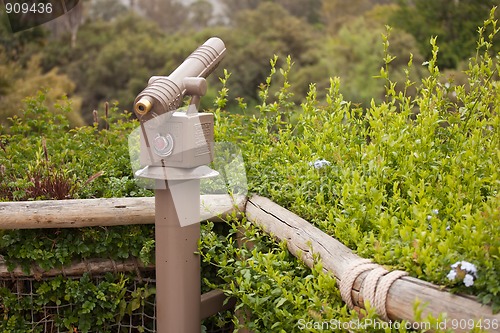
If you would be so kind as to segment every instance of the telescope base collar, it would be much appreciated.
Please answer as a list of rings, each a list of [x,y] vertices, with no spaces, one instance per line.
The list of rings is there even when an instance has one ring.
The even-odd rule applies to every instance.
[[[151,166],[147,166],[143,168],[136,171],[135,176],[142,178],[164,180],[184,180],[203,179],[217,177],[220,173],[216,171],[207,166],[203,165],[193,168],[181,168],[171,167]]]

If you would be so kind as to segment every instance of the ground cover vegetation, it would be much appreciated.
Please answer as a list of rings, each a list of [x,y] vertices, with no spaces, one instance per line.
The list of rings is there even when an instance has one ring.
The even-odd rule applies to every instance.
[[[382,15],[380,7],[368,9],[365,15],[347,24],[333,18],[325,29],[341,29],[324,48],[316,48],[312,36],[317,36],[303,22],[274,4],[266,4],[243,13],[236,27],[246,38],[226,37],[238,56],[228,60],[228,71],[220,71],[220,83],[214,83],[206,100],[215,101],[209,107],[216,115],[216,141],[237,142],[244,154],[250,191],[266,196],[308,220],[361,255],[384,265],[409,271],[410,275],[448,287],[452,291],[474,295],[497,311],[500,307],[500,228],[499,167],[500,127],[498,29],[494,10],[476,34],[476,42],[456,69],[445,70],[440,59],[446,47],[434,38],[413,55],[403,52],[402,45],[413,45],[415,38],[396,29],[391,30],[373,22]],[[135,15],[110,21],[89,22],[80,28],[81,35],[90,35],[77,41],[78,52],[59,46],[43,48],[41,63],[52,69],[55,62],[65,74],[54,74],[87,76],[85,85],[78,80],[76,91],[96,103],[84,127],[70,116],[79,105],[72,97],[54,103],[49,90],[23,100],[22,112],[7,110],[0,126],[0,197],[1,201],[133,196],[149,196],[151,192],[139,187],[131,173],[126,137],[138,123],[119,106],[101,103],[110,94],[132,97],[154,69],[169,73],[197,44],[214,32],[200,29],[193,40],[178,32],[166,38],[161,29]],[[276,244],[244,220],[230,219],[227,225],[204,223],[200,245],[203,267],[203,289],[220,288],[238,299],[237,309],[250,314],[244,324],[257,332],[296,332],[299,323],[356,320],[359,315],[343,306],[333,277],[323,273],[320,260],[311,271],[287,252],[285,244]],[[5,332],[31,332],[29,308],[71,304],[56,320],[59,327],[69,330],[108,332],[113,322],[137,310],[155,290],[147,285],[132,295],[125,292],[133,277],[126,275],[109,275],[97,282],[87,276],[71,281],[60,278],[35,283],[36,299],[20,298],[8,288],[0,288],[0,328]],[[154,228],[148,226],[73,229],[0,231],[0,253],[11,266],[20,265],[27,270],[35,263],[45,270],[78,260],[104,256],[116,260],[135,257],[150,263],[154,252]],[[2,71],[28,74],[28,53],[37,47],[19,38],[10,42]],[[378,56],[368,54],[366,63],[360,64],[349,57],[362,56],[357,46],[372,47],[350,38],[358,28],[374,32],[369,42],[380,45]],[[148,52],[139,55],[141,48],[131,49],[127,42],[109,42],[107,32],[127,38],[136,31]],[[258,17],[272,11],[284,21],[268,18],[277,26],[266,34],[254,34],[262,25]],[[449,274],[455,263],[465,261],[474,265],[476,272],[466,279],[464,274]],[[284,27],[299,29],[289,35],[302,37],[284,43],[290,47],[275,57],[273,52],[287,35]],[[3,80],[1,92],[15,100],[13,81]],[[241,229],[254,247],[239,247],[235,239]],[[220,327],[228,320],[240,325],[238,317],[226,314],[214,319]],[[114,60],[127,54],[140,72]],[[341,78],[323,75],[332,66],[341,71]],[[67,52],[78,67],[72,69],[59,52]],[[358,76],[367,71],[379,77],[368,81]],[[151,32],[171,47],[162,47],[151,38]],[[109,92],[98,96],[86,88],[101,84],[97,91]],[[297,47],[303,56],[286,57]],[[318,24],[312,11],[305,21]],[[322,332],[325,328],[309,327],[310,332]],[[373,310],[361,314],[375,319]],[[333,51],[340,56],[324,58]],[[94,75],[89,64],[97,64]],[[397,13],[397,7],[385,7]]]
[[[379,263],[408,271],[413,276],[460,291],[477,295],[480,300],[493,306],[494,311],[500,311],[498,275],[500,267],[499,254],[499,155],[500,139],[498,131],[499,92],[498,87],[499,54],[492,51],[494,36],[499,31],[494,20],[490,18],[480,32],[476,55],[471,60],[466,71],[468,83],[463,85],[444,79],[437,66],[439,49],[435,39],[430,40],[431,58],[423,63],[413,64],[411,57],[405,72],[408,79],[415,66],[424,66],[429,74],[419,83],[408,80],[397,83],[391,79],[391,62],[395,59],[390,53],[388,31],[383,39],[386,66],[382,67],[378,78],[385,83],[385,101],[361,108],[346,100],[340,92],[340,80],[333,78],[325,100],[318,100],[316,85],[311,86],[298,114],[294,114],[289,75],[291,63],[288,58],[277,74],[277,58],[271,61],[271,72],[260,92],[262,103],[257,108],[260,113],[249,118],[220,114],[217,118],[223,125],[217,132],[220,139],[238,138],[247,157],[247,168],[252,190],[270,198],[310,221],[364,257],[372,258]],[[472,285],[465,280],[467,263],[462,263],[463,273],[461,277],[449,273],[462,260],[482,267],[484,276],[475,275]],[[284,84],[273,97],[269,91],[276,74]],[[412,85],[416,90],[415,97],[405,94]],[[242,110],[248,107],[240,102]]]

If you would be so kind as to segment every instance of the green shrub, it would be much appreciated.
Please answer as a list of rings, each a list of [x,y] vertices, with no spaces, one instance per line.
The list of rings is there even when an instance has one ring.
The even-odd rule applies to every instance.
[[[71,128],[66,115],[72,110],[69,103],[56,105],[61,113],[53,113],[48,110],[43,92],[39,95],[25,100],[26,107],[22,115],[9,118],[10,125],[0,129],[0,143],[3,150],[0,154],[0,200],[64,199],[71,198],[138,196],[151,195],[152,193],[135,186],[135,180],[132,174],[128,152],[128,134],[139,124],[129,119],[131,114],[126,112],[119,114],[116,106],[109,108],[107,103],[101,120],[95,112],[96,120],[93,126]],[[53,192],[49,185],[41,191],[37,191],[41,182],[52,183]]]
[[[386,89],[386,101],[363,110],[344,100],[339,91],[340,81],[333,78],[325,102],[317,100],[315,85],[311,86],[307,97],[293,118],[290,103],[290,84],[287,79],[291,64],[280,69],[285,83],[276,95],[275,102],[269,102],[269,89],[276,72],[276,59],[271,61],[271,73],[260,93],[262,104],[258,107],[259,113],[247,119],[217,111],[219,141],[238,138],[246,159],[250,190],[270,198],[310,221],[364,257],[372,258],[379,263],[408,271],[412,276],[450,287],[454,290],[477,295],[482,302],[492,305],[495,312],[500,310],[500,240],[499,213],[500,199],[499,150],[500,100],[498,75],[500,55],[491,53],[493,39],[498,30],[492,16],[480,30],[477,54],[469,63],[467,85],[455,85],[453,81],[444,81],[436,65],[438,49],[435,38],[431,40],[433,57],[425,64],[430,74],[418,84],[408,80],[396,89],[397,83],[390,80],[390,63],[394,59],[388,52],[388,42],[385,38],[385,65],[379,73]],[[466,288],[460,280],[450,280],[446,278],[452,264],[462,260],[472,262],[479,269],[473,287]],[[317,169],[310,163],[322,159],[329,160],[329,164]],[[406,90],[415,85],[418,94],[413,98],[406,95]],[[410,61],[407,73],[415,66]],[[245,104],[240,101],[244,113]]]

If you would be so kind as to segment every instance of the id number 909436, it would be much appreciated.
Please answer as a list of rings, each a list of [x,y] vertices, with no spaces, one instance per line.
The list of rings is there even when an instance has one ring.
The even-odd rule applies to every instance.
[[[25,2],[5,2],[5,10],[7,14],[51,14],[53,10],[52,2],[43,3],[45,2],[37,2],[33,3]]]

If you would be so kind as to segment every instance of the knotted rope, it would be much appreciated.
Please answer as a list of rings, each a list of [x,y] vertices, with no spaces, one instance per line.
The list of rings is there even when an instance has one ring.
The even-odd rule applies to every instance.
[[[378,265],[373,263],[367,259],[361,259],[355,261],[350,265],[346,269],[341,277],[340,286],[340,290],[341,296],[344,301],[350,308],[354,308],[354,304],[352,298],[351,292],[355,281],[360,274],[368,270],[378,267]]]
[[[364,300],[369,302],[375,309],[380,318],[389,322],[386,305],[388,292],[393,283],[400,278],[409,274],[398,270],[389,272],[381,266],[366,259],[361,259],[354,262],[345,269],[341,277],[340,286],[340,290],[341,296],[344,301],[351,309],[355,306],[352,297],[352,292],[353,286],[357,278],[364,272],[369,271],[360,288],[360,293]]]

